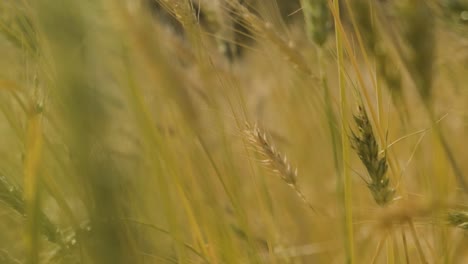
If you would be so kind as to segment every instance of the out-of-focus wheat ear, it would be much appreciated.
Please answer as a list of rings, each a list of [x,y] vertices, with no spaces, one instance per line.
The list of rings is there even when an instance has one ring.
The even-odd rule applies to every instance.
[[[455,227],[463,229],[468,231],[468,211],[457,210],[453,210],[453,211],[448,212],[447,219],[448,224]]]
[[[435,17],[431,9],[428,5],[427,1],[419,0],[408,0],[402,5],[401,18],[403,22],[403,36],[405,40],[408,51],[407,67],[412,79],[418,90],[423,102],[432,122],[436,122],[436,119],[432,104],[433,99],[432,95],[433,91],[433,67],[435,60],[435,56],[436,52],[435,47]],[[452,151],[442,131],[439,126],[435,126],[434,130],[441,143],[459,184],[467,194],[468,192],[468,182],[465,178],[461,168],[457,162],[455,155]]]
[[[0,200],[19,214],[23,216],[25,215],[25,208],[23,197],[23,192],[18,188],[9,182],[6,177],[2,175],[1,177],[0,175]]]
[[[389,53],[387,48],[384,43],[378,42],[380,43],[376,43],[374,54],[376,62],[376,66],[378,74],[384,82],[391,96],[392,100],[398,111],[402,120],[402,121],[406,122],[410,114],[407,108],[406,100],[404,96],[402,82],[402,76],[396,61]]]
[[[351,17],[357,38],[361,41],[365,49],[363,53],[368,53],[374,57],[375,61],[377,76],[383,80],[392,97],[393,102],[396,106],[403,121],[407,118],[408,113],[402,90],[402,79],[401,74],[395,60],[390,53],[386,43],[382,39],[382,33],[374,15],[374,10],[377,8],[373,6],[374,2],[366,0],[354,0],[347,6],[350,10]],[[364,54],[365,58],[368,54]]]
[[[428,5],[427,1],[421,0],[412,0],[410,1],[405,1],[401,8],[401,20],[403,23],[403,37],[408,50],[407,58],[408,68],[416,85],[420,95],[426,104],[430,104],[433,85],[433,67],[435,59],[435,26],[434,15]]]
[[[272,172],[280,177],[284,182],[290,186],[307,206],[312,210],[317,213],[315,208],[308,200],[297,184],[298,173],[296,168],[291,165],[285,156],[280,153],[270,142],[265,132],[262,131],[256,124],[252,127],[249,123],[246,123],[243,133],[245,137],[253,148],[261,157],[261,163]]]
[[[394,199],[395,191],[390,185],[390,180],[386,173],[388,169],[387,159],[385,154],[379,154],[379,148],[373,130],[366,112],[363,106],[359,105],[357,113],[354,114],[354,119],[357,129],[357,131],[352,132],[350,138],[351,145],[366,168],[370,177],[370,180],[367,184],[376,203],[381,206],[386,206]]]
[[[284,55],[287,61],[293,64],[293,66],[301,72],[311,76],[312,72],[310,67],[306,60],[302,55],[295,47],[292,42],[289,42],[283,38],[283,35],[274,29],[271,23],[265,21],[261,18],[247,9],[239,0],[226,0],[227,6],[231,9],[233,13],[237,14],[239,18],[248,29],[254,31],[259,36],[264,38],[277,47],[280,52]]]
[[[5,204],[16,212],[23,217],[26,217],[26,208],[25,202],[23,197],[24,193],[22,189],[16,186],[10,182],[3,174],[0,178],[0,201]],[[45,237],[49,242],[54,243],[60,246],[64,245],[62,234],[60,229],[41,211],[38,213],[39,217],[38,223],[39,222],[40,231]]]
[[[19,49],[23,50],[27,55],[36,56],[39,50],[39,43],[35,26],[33,22],[33,11],[29,4],[21,2],[17,2],[13,5],[2,5],[0,11],[0,35],[2,35],[12,44]]]
[[[326,41],[330,31],[332,27],[332,21],[330,11],[328,8],[327,0],[301,0],[301,4],[304,17],[305,21],[306,32],[309,39],[319,46],[323,46]]]

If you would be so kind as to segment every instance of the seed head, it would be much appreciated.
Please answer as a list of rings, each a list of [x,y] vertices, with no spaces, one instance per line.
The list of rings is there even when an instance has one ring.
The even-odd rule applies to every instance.
[[[302,0],[301,3],[305,20],[306,32],[309,38],[318,45],[321,46],[325,43],[329,32],[332,27],[332,21],[330,11],[328,8],[327,0]]]
[[[468,230],[468,212],[466,211],[454,211],[456,210],[449,212],[448,215],[447,219],[449,224],[450,225],[466,230]]]
[[[394,189],[390,187],[390,180],[386,174],[388,166],[385,154],[381,155],[379,153],[379,148],[366,112],[362,106],[358,106],[358,112],[353,116],[357,127],[357,131],[352,133],[350,141],[351,141],[352,147],[356,152],[358,156],[365,166],[370,177],[370,181],[367,184],[376,202],[381,206],[387,205],[393,198],[395,193]]]
[[[280,176],[283,181],[290,185],[295,185],[297,178],[297,169],[292,167],[288,161],[286,156],[282,156],[276,149],[269,141],[267,135],[259,129],[256,124],[253,128],[248,124],[246,124],[246,128],[244,132],[248,141],[252,144],[251,145],[255,150],[258,153],[262,156],[261,162],[268,168]]]

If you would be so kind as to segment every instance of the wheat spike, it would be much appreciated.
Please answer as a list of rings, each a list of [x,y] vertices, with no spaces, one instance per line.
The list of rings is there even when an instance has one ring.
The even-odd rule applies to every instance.
[[[292,188],[305,204],[315,212],[318,212],[307,199],[297,184],[298,173],[297,169],[290,164],[287,158],[278,151],[270,142],[265,132],[262,131],[256,124],[252,127],[250,124],[246,123],[244,134],[249,143],[262,158],[261,163],[267,168],[277,175],[287,184]]]
[[[449,224],[450,225],[466,230],[468,230],[468,211],[454,211],[456,210],[449,212],[448,215],[447,219]]]
[[[357,126],[357,131],[352,133],[350,141],[351,141],[352,147],[357,153],[367,170],[370,177],[370,182],[367,182],[369,188],[376,202],[381,206],[387,205],[393,198],[395,193],[394,189],[390,187],[390,180],[386,174],[388,167],[386,156],[385,154],[379,156],[379,148],[365,109],[361,106],[358,106],[358,111],[354,116],[354,120]]]

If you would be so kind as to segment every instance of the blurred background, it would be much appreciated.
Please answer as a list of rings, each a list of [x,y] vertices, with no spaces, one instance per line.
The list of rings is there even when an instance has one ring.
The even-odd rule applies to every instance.
[[[464,0],[336,0],[101,0],[97,1],[53,0],[2,0],[0,10],[0,263],[455,263],[468,263],[468,188],[467,121],[468,41],[468,2]],[[382,163],[378,176],[372,171]]]

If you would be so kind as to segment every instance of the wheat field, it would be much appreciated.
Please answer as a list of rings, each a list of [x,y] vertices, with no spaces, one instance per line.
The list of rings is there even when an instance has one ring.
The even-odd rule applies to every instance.
[[[1,0],[0,5],[0,264],[75,263],[117,264],[122,263],[388,263],[468,263],[468,119],[468,1],[462,0],[97,0]]]

